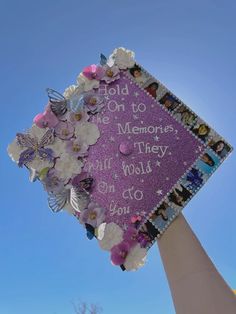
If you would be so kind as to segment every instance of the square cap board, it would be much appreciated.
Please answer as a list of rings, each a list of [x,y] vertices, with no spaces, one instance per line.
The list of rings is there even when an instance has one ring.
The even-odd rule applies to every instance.
[[[135,60],[132,52],[123,48],[117,48],[109,58],[101,55],[100,65],[92,65],[87,67],[79,74],[76,85],[69,86],[62,95],[48,88],[49,101],[44,112],[35,116],[33,127],[24,133],[18,133],[16,138],[8,150],[11,157],[20,166],[26,166],[30,171],[32,180],[40,180],[48,194],[49,207],[55,212],[65,209],[73,214],[84,226],[89,239],[96,238],[101,248],[111,252],[111,260],[114,265],[119,265],[124,270],[136,269],[144,264],[146,253],[157,237],[161,236],[175,218],[232,150],[231,146],[204,121],[160,82],[143,69]]]

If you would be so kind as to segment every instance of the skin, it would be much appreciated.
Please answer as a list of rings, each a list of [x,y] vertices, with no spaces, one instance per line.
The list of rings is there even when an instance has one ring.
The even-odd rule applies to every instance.
[[[182,196],[180,196],[177,192],[176,194],[176,198],[178,203],[182,205],[183,205],[184,200]]]
[[[135,78],[140,77],[142,75],[141,71],[137,70],[135,70],[133,75],[134,75]]]
[[[198,131],[199,135],[206,135],[208,132],[208,127],[207,129],[206,125],[202,124],[201,126],[200,124]]]
[[[220,152],[224,149],[224,145],[225,146],[223,142],[219,142],[216,148],[216,152]]]
[[[167,99],[164,104],[166,108],[170,108],[172,104],[172,102],[168,99]]]
[[[158,215],[160,215],[161,216],[163,220],[167,221],[168,219],[168,217],[164,209],[162,209],[162,208],[158,210]]]
[[[210,166],[213,166],[213,164],[211,160],[211,158],[210,160],[207,154],[204,154],[201,158],[201,160]]]

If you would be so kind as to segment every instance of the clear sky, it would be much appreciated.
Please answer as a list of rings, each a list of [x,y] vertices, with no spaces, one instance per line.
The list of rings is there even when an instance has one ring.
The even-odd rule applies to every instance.
[[[105,0],[96,1],[62,0],[52,1],[0,0],[0,57],[1,107],[1,208],[0,231],[0,314],[73,314],[71,302],[79,300],[98,303],[104,308],[104,314],[173,314],[174,310],[164,271],[156,244],[150,251],[146,266],[134,273],[123,272],[109,263],[109,254],[100,250],[96,242],[87,240],[84,231],[74,218],[65,213],[54,214],[47,208],[46,195],[39,183],[32,184],[28,180],[28,173],[18,168],[7,156],[6,147],[13,139],[16,133],[30,126],[36,113],[41,112],[47,100],[45,88],[50,87],[60,91],[75,81],[77,75],[84,66],[98,62],[100,51],[107,55],[116,47],[123,46],[135,51],[137,61],[166,85],[220,133],[236,148],[236,119],[235,91],[236,45],[236,5],[235,1],[203,0],[196,1],[122,0],[117,1]],[[236,289],[236,223],[235,186],[236,156],[234,152],[215,173],[184,210],[185,216],[215,264],[230,286]]]

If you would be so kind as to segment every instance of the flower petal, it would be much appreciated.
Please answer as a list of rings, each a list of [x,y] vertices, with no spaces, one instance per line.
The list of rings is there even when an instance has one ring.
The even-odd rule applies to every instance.
[[[123,240],[123,231],[120,226],[112,222],[105,225],[104,235],[102,238],[99,242],[100,247],[104,250],[110,251],[112,248],[113,247],[118,244]]]
[[[75,135],[83,142],[88,143],[86,144],[91,145],[95,144],[100,136],[100,132],[97,125],[93,123],[89,122],[84,122],[80,124],[78,124],[76,125],[75,130]]]
[[[132,248],[128,254],[124,263],[124,266],[127,271],[136,270],[145,264],[146,256],[147,252],[145,248],[141,248],[139,244],[138,244],[133,248]]]

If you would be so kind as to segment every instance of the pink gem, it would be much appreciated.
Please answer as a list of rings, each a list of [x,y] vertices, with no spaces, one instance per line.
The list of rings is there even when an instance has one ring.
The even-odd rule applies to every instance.
[[[121,143],[119,146],[119,150],[121,154],[122,153],[124,155],[130,155],[132,153],[133,149],[133,148],[132,144],[128,142],[123,142],[125,143]]]

